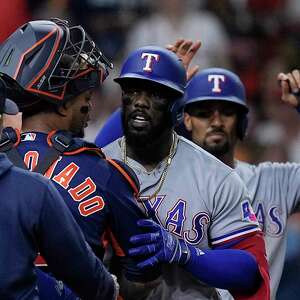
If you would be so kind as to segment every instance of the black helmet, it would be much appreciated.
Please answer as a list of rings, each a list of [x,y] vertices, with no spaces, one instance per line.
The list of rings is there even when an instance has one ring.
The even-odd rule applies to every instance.
[[[11,100],[6,97],[6,85],[4,81],[0,78],[0,116],[3,113],[10,115],[16,115],[19,111],[17,105]]]
[[[68,22],[57,19],[47,20],[31,21],[18,28],[2,45],[0,52],[0,75],[6,82],[9,88],[9,96],[17,102],[22,107],[21,103],[30,95],[38,96],[38,99],[48,101],[56,104],[60,104],[89,89],[99,86],[108,74],[108,69],[113,67],[112,63],[104,56],[81,26],[69,26]]]

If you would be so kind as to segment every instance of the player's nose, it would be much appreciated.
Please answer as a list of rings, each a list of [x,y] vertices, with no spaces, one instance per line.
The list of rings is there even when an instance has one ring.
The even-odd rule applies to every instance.
[[[222,116],[219,111],[220,110],[215,109],[217,110],[214,110],[211,116],[211,125],[217,127],[222,126],[223,122],[222,121]]]
[[[141,91],[141,92],[137,94],[134,100],[134,105],[140,107],[149,107],[149,102],[150,100],[148,94],[145,92]]]

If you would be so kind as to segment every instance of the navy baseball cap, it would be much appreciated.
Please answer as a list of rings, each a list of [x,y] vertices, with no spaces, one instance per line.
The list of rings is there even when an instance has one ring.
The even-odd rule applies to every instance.
[[[2,80],[4,79],[0,79],[0,114],[4,113],[7,114],[12,115],[16,115],[19,111],[18,107],[15,102],[7,98],[6,97],[6,86],[4,81]]]

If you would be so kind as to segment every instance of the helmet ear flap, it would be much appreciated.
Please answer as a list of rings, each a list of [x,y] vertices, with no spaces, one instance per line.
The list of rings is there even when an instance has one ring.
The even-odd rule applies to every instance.
[[[246,134],[247,129],[248,125],[248,118],[246,113],[240,113],[238,117],[237,126],[237,137],[241,140],[243,140]]]
[[[178,98],[180,99],[177,99],[170,104],[170,106],[169,110],[171,114],[172,121],[172,125],[175,126],[183,122],[184,111],[184,107],[183,98]]]

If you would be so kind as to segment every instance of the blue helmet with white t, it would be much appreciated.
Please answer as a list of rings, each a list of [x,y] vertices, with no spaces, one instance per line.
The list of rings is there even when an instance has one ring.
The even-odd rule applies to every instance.
[[[213,100],[224,101],[235,103],[240,107],[240,112],[238,116],[237,135],[241,140],[245,137],[248,122],[247,114],[249,111],[246,101],[246,95],[245,88],[239,77],[234,73],[228,70],[221,68],[208,68],[200,72],[193,77],[187,86],[183,103],[184,107],[190,104],[197,102]]]
[[[151,83],[154,87],[157,86],[157,89],[163,87],[170,90],[174,95],[174,101],[170,106],[170,111],[172,115],[172,119],[174,124],[180,121],[183,115],[183,110],[178,100],[183,97],[187,81],[185,69],[180,59],[173,52],[161,47],[153,46],[147,46],[138,49],[129,54],[129,55],[123,64],[121,69],[120,76],[114,80],[121,85],[125,84],[130,81],[145,81]]]

